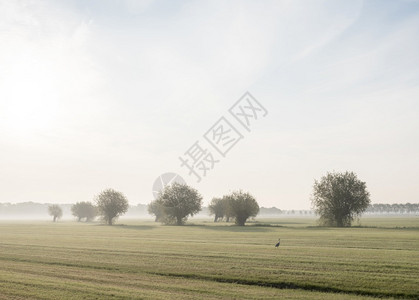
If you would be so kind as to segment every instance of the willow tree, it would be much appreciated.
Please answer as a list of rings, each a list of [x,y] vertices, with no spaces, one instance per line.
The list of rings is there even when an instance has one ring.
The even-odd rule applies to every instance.
[[[228,199],[232,217],[234,217],[236,225],[244,226],[248,218],[256,216],[259,212],[259,206],[256,200],[250,193],[238,191],[224,197],[224,199]]]
[[[366,183],[358,179],[355,173],[351,172],[340,173],[336,172],[332,172],[322,177],[318,182],[316,179],[313,187],[312,204],[316,212],[320,217],[320,225],[330,226],[343,227],[351,226],[352,221],[366,210],[370,204],[370,195],[366,187]]]
[[[57,205],[50,205],[48,208],[49,216],[50,214],[53,218],[53,222],[55,222],[62,217],[63,213],[61,207]]]
[[[116,191],[112,189],[108,189],[103,191],[97,196],[95,200],[99,215],[101,215],[103,220],[109,225],[113,225],[114,221],[120,216],[127,212],[129,205],[128,201],[124,195],[120,192]]]
[[[192,216],[200,211],[202,206],[202,196],[193,188],[185,184],[174,183],[168,186],[159,194],[158,198],[149,205],[149,212],[156,215],[156,220],[160,221],[167,224],[183,225],[189,216]]]
[[[81,219],[85,219],[87,223],[88,222],[91,221],[96,217],[97,213],[97,209],[92,203],[88,202],[77,202],[76,204],[72,205],[71,209],[72,213],[72,215],[76,217],[80,223]]]

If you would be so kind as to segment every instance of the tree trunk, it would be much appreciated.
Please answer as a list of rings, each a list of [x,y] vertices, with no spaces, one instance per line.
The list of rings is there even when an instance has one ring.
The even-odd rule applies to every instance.
[[[240,226],[244,226],[247,219],[247,218],[240,217],[242,218],[236,217],[236,225]]]
[[[177,217],[177,225],[183,225],[182,220],[182,218],[181,217]]]
[[[54,216],[53,218],[53,222],[56,222],[57,216]]]
[[[112,223],[112,218],[109,218],[108,221],[108,225],[110,225],[111,227]]]

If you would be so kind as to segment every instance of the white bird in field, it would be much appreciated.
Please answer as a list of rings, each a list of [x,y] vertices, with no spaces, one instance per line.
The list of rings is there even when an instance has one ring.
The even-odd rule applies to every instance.
[[[280,239],[278,239],[278,243],[274,246],[277,248],[279,247],[280,243]]]

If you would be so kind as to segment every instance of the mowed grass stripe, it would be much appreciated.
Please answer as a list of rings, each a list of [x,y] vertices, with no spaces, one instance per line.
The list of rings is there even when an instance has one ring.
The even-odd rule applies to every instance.
[[[283,291],[259,286],[249,287],[234,283],[227,284],[223,283],[211,282],[189,278],[175,278],[168,276],[145,274],[141,276],[133,276],[129,274],[117,274],[103,270],[92,270],[88,272],[83,269],[65,267],[58,269],[51,266],[46,266],[39,268],[30,264],[18,264],[12,263],[4,273],[0,272],[0,290],[7,286],[7,293],[11,296],[19,296],[27,298],[44,299],[70,298],[75,299],[99,299],[103,298],[126,299],[171,299],[175,298],[182,299],[196,299],[197,295],[209,299],[232,299],[240,295],[240,299],[270,299],[274,298],[289,299],[334,299],[335,295],[298,291]],[[357,297],[350,297],[347,299],[360,299]],[[35,296],[42,295],[42,297]]]
[[[375,262],[371,262],[365,259],[361,260],[357,259],[348,259],[345,261],[335,261],[331,260],[331,256],[323,257],[316,256],[318,260],[314,262],[311,260],[303,259],[298,256],[287,256],[285,261],[281,261],[281,271],[292,270],[296,270],[296,265],[298,262],[298,270],[305,271],[316,269],[320,271],[325,271],[330,269],[330,265],[325,264],[333,262],[333,265],[343,271],[351,271],[355,269],[358,272],[371,272],[387,274],[390,270],[396,273],[406,274],[406,270],[414,272],[418,270],[418,265],[413,263],[410,256],[406,256],[407,260],[403,263],[399,262],[383,262],[379,263]],[[234,266],[245,261],[245,259],[239,256],[229,256],[213,255],[209,256],[203,255],[190,255],[186,258],[181,254],[171,254],[169,255],[157,253],[136,253],[135,256],[132,252],[126,253],[122,251],[118,252],[111,251],[100,257],[96,252],[96,260],[102,265],[103,260],[107,261],[111,256],[118,255],[119,260],[123,261],[124,257],[131,259],[130,265],[137,265],[137,263],[147,259],[151,259],[160,261],[169,259],[176,264],[176,260],[186,260],[191,261],[196,264],[201,260],[205,259],[206,263],[214,264],[219,263],[223,264],[230,263]],[[47,247],[43,247],[38,254],[33,250],[30,251],[31,257],[35,256],[40,259],[43,257],[47,260],[40,260],[41,263],[55,263],[50,260],[55,256],[60,258],[59,264],[69,264],[63,261],[69,261],[71,265],[78,260],[91,262],[91,251],[74,251],[67,249],[61,249],[55,252]],[[259,266],[265,271],[272,269],[274,275],[278,273],[276,267],[266,267],[271,263],[278,263],[277,258],[273,259],[270,257],[260,257],[257,264],[252,265],[255,267]],[[23,259],[16,247],[11,247],[8,252],[5,246],[2,250],[3,255],[8,253],[15,255],[16,260]],[[355,262],[362,262],[362,265],[354,265]],[[54,253],[54,255],[45,255],[45,253]],[[23,251],[29,250],[29,247]],[[65,258],[64,254],[68,255]],[[87,257],[88,259],[82,259]]]
[[[260,287],[262,295],[267,287],[296,288],[304,295],[310,290],[322,290],[330,292],[344,292],[348,295],[357,294],[393,297],[414,298],[419,296],[419,284],[417,275],[419,271],[419,231],[405,230],[383,230],[371,228],[330,229],[279,228],[243,228],[222,226],[221,230],[214,226],[186,226],[182,228],[156,225],[152,223],[112,227],[70,223],[48,224],[37,224],[29,227],[25,224],[0,224],[1,241],[0,246],[0,271],[3,263],[10,262],[32,265],[34,269],[54,268],[59,269],[77,268],[83,272],[105,272],[136,277],[157,275],[166,279],[177,277],[185,281],[192,280],[214,284],[223,282],[227,285],[240,283],[244,286]],[[279,249],[275,249],[272,242],[277,240],[279,235],[284,242]],[[401,244],[406,249],[400,250]]]
[[[378,272],[386,272],[386,268],[406,270],[407,269],[416,270],[419,266],[419,257],[418,253],[413,254],[409,252],[402,253],[400,252],[394,253],[390,251],[352,251],[353,257],[349,257],[341,258],[348,252],[346,251],[331,249],[326,250],[310,249],[309,253],[306,252],[307,249],[289,249],[285,247],[280,250],[274,251],[270,248],[268,253],[259,252],[257,263],[264,265],[267,263],[278,263],[297,262],[303,267],[305,263],[310,268],[314,265],[329,267],[323,263],[330,262],[344,270],[349,270],[354,267],[355,262],[362,262],[362,264],[355,266],[360,272],[364,268],[371,273],[371,267],[376,267]],[[238,253],[214,252],[210,255],[201,252],[195,253],[186,252],[178,253],[145,250],[141,249],[136,251],[114,250],[95,250],[77,248],[51,247],[45,246],[41,247],[37,246],[33,247],[28,245],[23,249],[18,245],[8,245],[0,244],[1,253],[22,254],[18,251],[32,255],[42,257],[49,253],[53,253],[57,256],[63,259],[74,259],[89,256],[88,261],[95,257],[100,259],[117,255],[120,260],[124,258],[137,258],[142,261],[144,257],[155,258],[161,256],[175,260],[180,258],[184,259],[186,253],[188,260],[196,259],[201,260],[204,258],[209,261],[226,260],[233,262],[236,260],[241,261],[253,257],[254,253]],[[383,254],[390,258],[392,254],[399,259],[395,261],[388,260],[376,261],[377,257],[383,257]],[[282,265],[283,269],[288,266]],[[316,258],[315,262],[312,258]]]
[[[292,282],[274,282],[255,280],[250,280],[239,278],[215,277],[198,275],[194,274],[177,274],[159,273],[163,276],[180,277],[190,279],[197,279],[220,282],[254,286],[267,287],[282,289],[300,290],[333,293],[341,295],[348,294],[360,295],[364,296],[379,297],[405,298],[416,299],[416,295],[411,295],[403,293],[396,293],[388,294],[390,293],[373,292],[366,290],[361,290],[351,289],[351,290],[335,288],[327,286],[314,285],[309,283],[299,284]],[[152,274],[158,274],[157,272]]]
[[[365,271],[367,274],[360,274],[359,270],[349,272],[345,269],[339,268],[344,273],[339,276],[334,273],[333,269],[327,268],[325,264],[320,264],[321,270],[306,272],[301,270],[301,264],[292,264],[282,267],[281,270],[270,270],[265,268],[259,269],[254,266],[247,268],[241,267],[239,272],[236,272],[233,266],[230,271],[225,265],[232,264],[231,258],[212,263],[208,259],[202,267],[196,268],[199,264],[199,260],[187,258],[187,268],[178,266],[186,260],[180,258],[175,260],[173,257],[164,257],[157,255],[152,259],[148,259],[149,264],[138,264],[135,259],[131,256],[131,262],[127,263],[121,262],[111,262],[111,257],[97,257],[98,262],[94,263],[89,260],[83,260],[76,262],[73,257],[83,257],[79,251],[74,255],[69,251],[70,256],[66,259],[61,258],[54,261],[51,256],[45,256],[37,257],[35,261],[33,253],[26,261],[43,265],[48,264],[60,266],[76,266],[84,268],[104,269],[123,272],[136,273],[158,269],[161,271],[168,269],[177,270],[176,274],[180,276],[193,271],[198,275],[202,276],[206,274],[219,275],[221,279],[225,276],[230,276],[234,282],[239,278],[247,277],[258,282],[263,281],[265,285],[272,286],[283,286],[284,279],[287,284],[291,281],[296,285],[301,285],[305,286],[304,282],[311,277],[311,282],[317,284],[319,291],[325,286],[330,286],[333,279],[333,285],[337,286],[344,285],[346,289],[334,288],[339,291],[347,291],[354,288],[359,285],[365,285],[362,281],[368,281],[376,286],[374,293],[378,295],[399,296],[400,294],[385,292],[389,288],[393,289],[394,279],[393,280],[394,273],[389,276],[386,273],[379,276],[371,271],[371,267],[367,267]],[[405,275],[397,278],[397,285],[400,290],[409,285],[409,281],[415,280],[411,275]],[[22,261],[22,258],[10,257],[13,261]],[[236,265],[245,265],[247,261],[239,261]],[[363,293],[359,290],[355,290],[356,293]],[[89,253],[85,253],[84,257],[88,257]],[[196,265],[193,269],[189,264]],[[213,272],[218,269],[223,272]],[[105,265],[102,261],[109,261]],[[309,288],[315,290],[314,286]],[[209,262],[212,266],[207,266]],[[153,265],[151,269],[149,263]],[[369,277],[374,276],[373,280]],[[372,289],[368,287],[367,291]],[[276,277],[275,281],[272,277]],[[356,280],[352,277],[355,276]],[[60,255],[60,253],[54,253]]]
[[[26,286],[39,288],[40,287],[47,288],[56,283],[58,278],[65,281],[65,288],[61,287],[60,290],[72,294],[78,291],[83,291],[88,294],[90,288],[97,289],[98,285],[104,285],[108,293],[101,292],[98,296],[115,296],[116,291],[124,291],[124,295],[128,297],[139,296],[131,293],[127,294],[129,290],[137,293],[140,291],[143,297],[146,289],[155,291],[150,295],[156,296],[156,291],[161,289],[157,283],[155,275],[164,276],[160,281],[164,283],[164,290],[170,289],[171,295],[175,294],[180,291],[183,296],[189,291],[196,293],[204,293],[201,285],[192,289],[190,280],[200,280],[264,287],[271,287],[283,289],[299,289],[311,291],[329,292],[344,294],[344,293],[373,296],[387,296],[375,293],[370,293],[363,291],[348,291],[324,287],[314,286],[307,284],[299,286],[289,282],[269,282],[253,281],[235,278],[199,276],[192,274],[144,274],[143,276],[130,278],[126,273],[120,274],[116,274],[112,272],[107,272],[100,274],[95,270],[89,273],[84,270],[66,267],[59,269],[50,267],[36,268],[29,264],[19,267],[14,263],[8,266],[2,265],[8,275],[3,277],[0,272],[1,282],[11,284],[20,284]],[[165,277],[183,278],[188,280],[188,287],[179,287],[179,281],[169,286],[169,280]],[[14,280],[13,273],[24,274],[25,281],[24,283]],[[82,282],[82,289],[80,286],[79,282]],[[210,288],[211,294],[214,291]],[[395,296],[405,296],[403,295],[392,295]]]

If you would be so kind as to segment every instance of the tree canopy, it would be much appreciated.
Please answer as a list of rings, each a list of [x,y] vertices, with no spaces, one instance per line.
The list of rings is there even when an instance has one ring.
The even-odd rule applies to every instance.
[[[231,213],[235,220],[236,225],[243,226],[249,217],[255,217],[259,212],[259,206],[255,198],[250,194],[246,192],[238,191],[239,192],[234,192],[230,195],[226,196],[230,204]]]
[[[223,203],[222,198],[213,198],[211,201],[211,202],[208,207],[209,211],[210,211],[210,215],[214,215],[214,222],[216,222],[220,219],[223,219],[225,212],[224,201]]]
[[[155,222],[161,222],[165,223],[166,213],[165,214],[165,209],[161,200],[157,200],[157,199],[153,201],[147,206],[149,214],[154,215],[155,215]]]
[[[88,202],[78,202],[71,207],[72,215],[76,217],[79,222],[81,219],[85,219],[86,221],[87,222],[91,221],[95,218],[97,214],[97,210],[95,206],[92,203]]]
[[[167,224],[183,225],[189,216],[192,216],[200,211],[202,206],[202,196],[198,193],[199,192],[186,184],[174,183],[168,186],[159,194],[158,198],[149,204],[149,212],[155,215],[157,220]]]
[[[359,180],[354,172],[347,172],[343,173],[333,172],[322,177],[319,181],[315,180],[313,189],[312,204],[317,214],[320,215],[320,224],[327,226],[335,226],[339,227],[350,226],[355,217],[358,216],[367,209],[370,204],[370,195],[366,187],[366,183]]]
[[[120,192],[116,191],[112,189],[108,189],[103,191],[97,196],[95,200],[98,210],[99,216],[100,214],[102,218],[108,225],[112,225],[114,223],[115,219],[127,212],[129,205],[128,201],[124,195]]]
[[[57,205],[50,205],[48,208],[49,215],[53,216],[53,222],[55,222],[62,217],[63,212],[62,211],[61,207]]]
[[[221,198],[213,198],[211,202],[208,207],[210,214],[210,215],[214,215],[214,222],[216,222],[225,218],[226,222],[230,222],[229,221],[232,216],[230,198],[229,196],[224,196]]]

